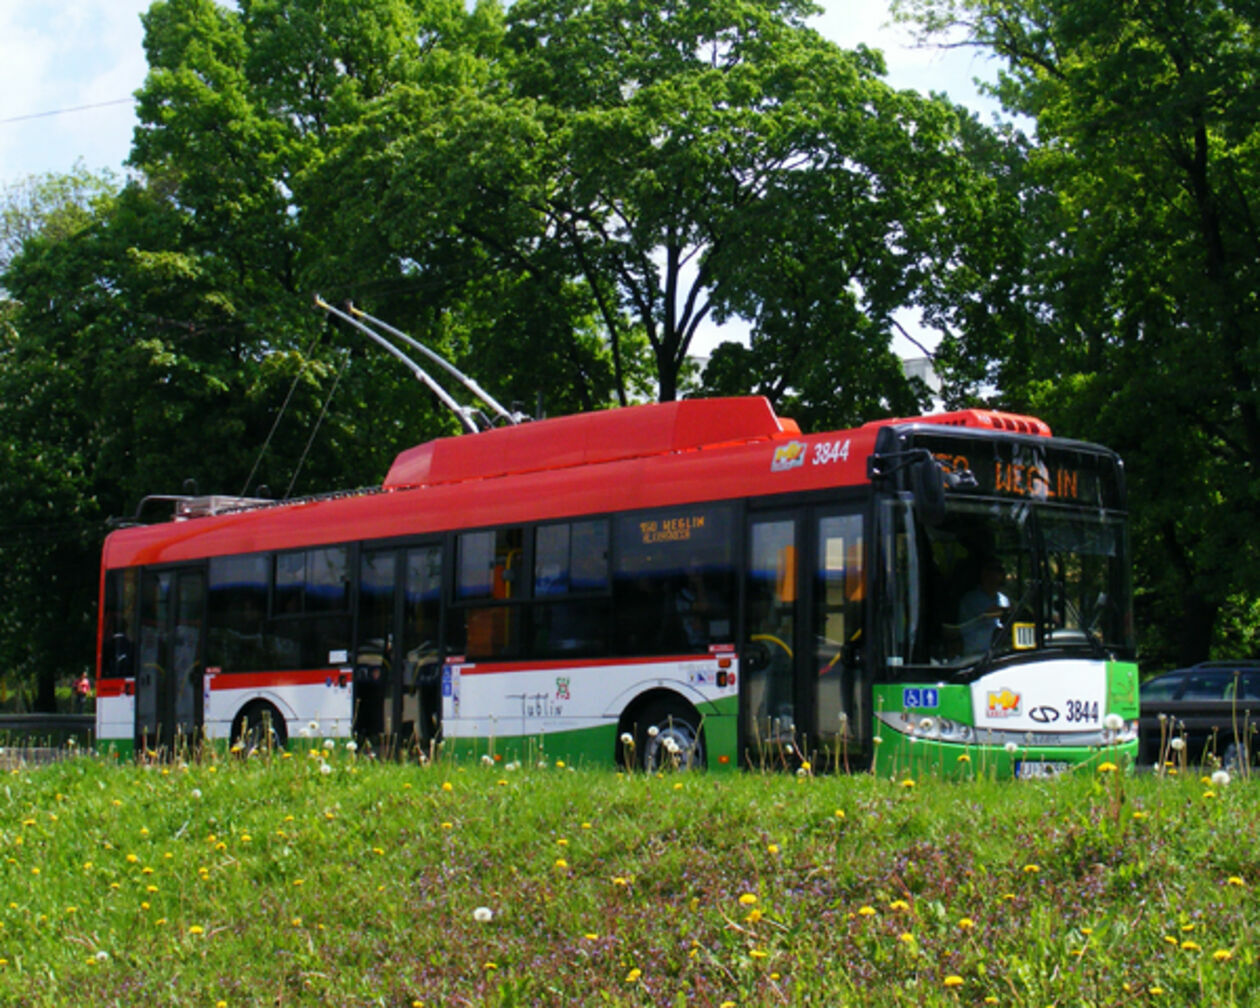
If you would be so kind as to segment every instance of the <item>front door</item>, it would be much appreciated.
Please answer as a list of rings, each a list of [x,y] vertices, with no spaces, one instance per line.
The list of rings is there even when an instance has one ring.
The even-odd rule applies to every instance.
[[[797,765],[802,758],[830,766],[848,767],[859,763],[869,738],[867,686],[862,673],[863,629],[863,518],[856,510],[812,507],[753,514],[749,522],[743,663],[745,761],[754,766]]]
[[[135,735],[136,751],[169,754],[175,747],[195,744],[199,739],[204,716],[203,661],[206,592],[204,571],[199,568],[184,568],[144,572],[141,579],[139,667],[136,674]]]

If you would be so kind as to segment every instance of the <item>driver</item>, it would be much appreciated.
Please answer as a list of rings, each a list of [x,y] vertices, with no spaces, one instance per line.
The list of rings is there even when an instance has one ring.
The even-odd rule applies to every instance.
[[[964,653],[984,653],[991,644],[994,631],[1000,626],[1001,620],[1010,607],[1009,598],[1000,590],[1006,579],[1004,567],[996,556],[986,555],[981,562],[978,583],[963,595],[959,604],[959,622],[964,644]]]

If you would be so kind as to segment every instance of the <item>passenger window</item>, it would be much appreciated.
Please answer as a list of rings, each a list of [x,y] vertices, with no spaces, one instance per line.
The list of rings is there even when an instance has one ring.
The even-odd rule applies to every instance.
[[[620,515],[615,521],[616,569],[613,577],[618,652],[629,654],[706,651],[717,645],[733,644],[733,614],[735,593],[734,548],[734,511],[730,505],[700,505],[681,508],[657,509]]]
[[[524,536],[521,527],[462,534],[457,540],[456,573],[456,601],[484,603],[462,609],[464,624],[465,651],[469,658],[505,657],[519,654],[523,607],[511,604],[522,599],[520,579]],[[457,630],[451,637],[458,639]]]

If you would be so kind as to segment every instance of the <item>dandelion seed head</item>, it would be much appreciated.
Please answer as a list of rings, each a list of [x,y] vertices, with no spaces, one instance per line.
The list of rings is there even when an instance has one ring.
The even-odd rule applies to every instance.
[[[1231,779],[1229,772],[1224,769],[1217,769],[1211,776],[1211,782],[1214,786],[1223,787],[1229,784]]]
[[[493,911],[489,908],[485,906],[478,906],[473,912],[474,920],[480,923],[489,923],[493,918]]]
[[[1185,742],[1183,738],[1179,737],[1176,737],[1170,740],[1169,745],[1172,750],[1179,753],[1185,749]]]

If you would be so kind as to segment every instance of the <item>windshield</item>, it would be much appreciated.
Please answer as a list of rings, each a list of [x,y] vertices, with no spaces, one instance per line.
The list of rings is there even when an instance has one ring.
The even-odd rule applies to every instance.
[[[957,673],[978,672],[1006,655],[1052,650],[1084,652],[1095,655],[1127,653],[1131,650],[1127,545],[1122,516],[1096,508],[1082,509],[1024,499],[949,499],[943,522],[929,525],[917,520],[911,500],[904,495],[883,505],[885,623],[882,634],[890,665],[949,666]]]

